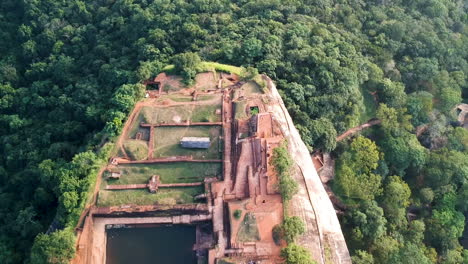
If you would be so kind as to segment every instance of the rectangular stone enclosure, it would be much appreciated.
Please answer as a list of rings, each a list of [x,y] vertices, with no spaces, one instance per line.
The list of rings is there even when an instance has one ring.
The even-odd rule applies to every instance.
[[[208,149],[210,146],[210,138],[208,137],[183,137],[180,142],[181,146],[185,148],[191,148]]]

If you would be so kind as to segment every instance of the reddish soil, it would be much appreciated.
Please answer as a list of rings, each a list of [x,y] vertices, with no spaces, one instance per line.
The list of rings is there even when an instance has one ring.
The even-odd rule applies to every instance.
[[[195,84],[193,88],[197,90],[205,90],[203,89],[209,90],[213,90],[217,89],[219,74],[215,74],[212,72],[204,72],[206,73],[201,73],[196,76],[195,80]]]

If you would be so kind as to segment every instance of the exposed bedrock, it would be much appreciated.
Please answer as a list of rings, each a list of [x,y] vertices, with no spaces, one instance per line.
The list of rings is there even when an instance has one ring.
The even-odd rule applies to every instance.
[[[291,200],[288,210],[290,215],[297,216],[303,219],[306,226],[306,233],[299,238],[297,242],[309,250],[316,261],[322,264],[328,263],[347,264],[351,264],[351,260],[347,246],[334,208],[325,190],[315,169],[309,152],[305,144],[302,140],[273,82],[267,76],[263,76],[271,93],[272,103],[266,104],[269,112],[272,112],[277,120],[280,124],[283,133],[288,142],[288,149],[296,164],[296,169],[294,175],[295,179],[299,184],[299,191]]]

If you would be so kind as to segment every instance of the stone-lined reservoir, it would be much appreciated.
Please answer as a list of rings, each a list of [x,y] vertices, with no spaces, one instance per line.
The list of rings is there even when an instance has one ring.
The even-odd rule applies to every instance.
[[[175,264],[184,263],[188,264],[192,263],[196,263],[196,255],[193,247],[196,241],[196,230],[195,226],[177,225],[171,226],[144,227],[126,228],[112,228],[107,230],[106,264],[126,264],[130,263],[147,264],[160,263]]]

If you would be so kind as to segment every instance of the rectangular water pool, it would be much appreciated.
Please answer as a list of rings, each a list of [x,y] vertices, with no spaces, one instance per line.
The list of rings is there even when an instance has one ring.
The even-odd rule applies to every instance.
[[[112,264],[192,264],[196,263],[196,255],[192,248],[196,241],[196,234],[195,227],[189,226],[178,225],[176,226],[166,226],[138,228],[125,228],[111,229],[107,230],[106,264]]]

